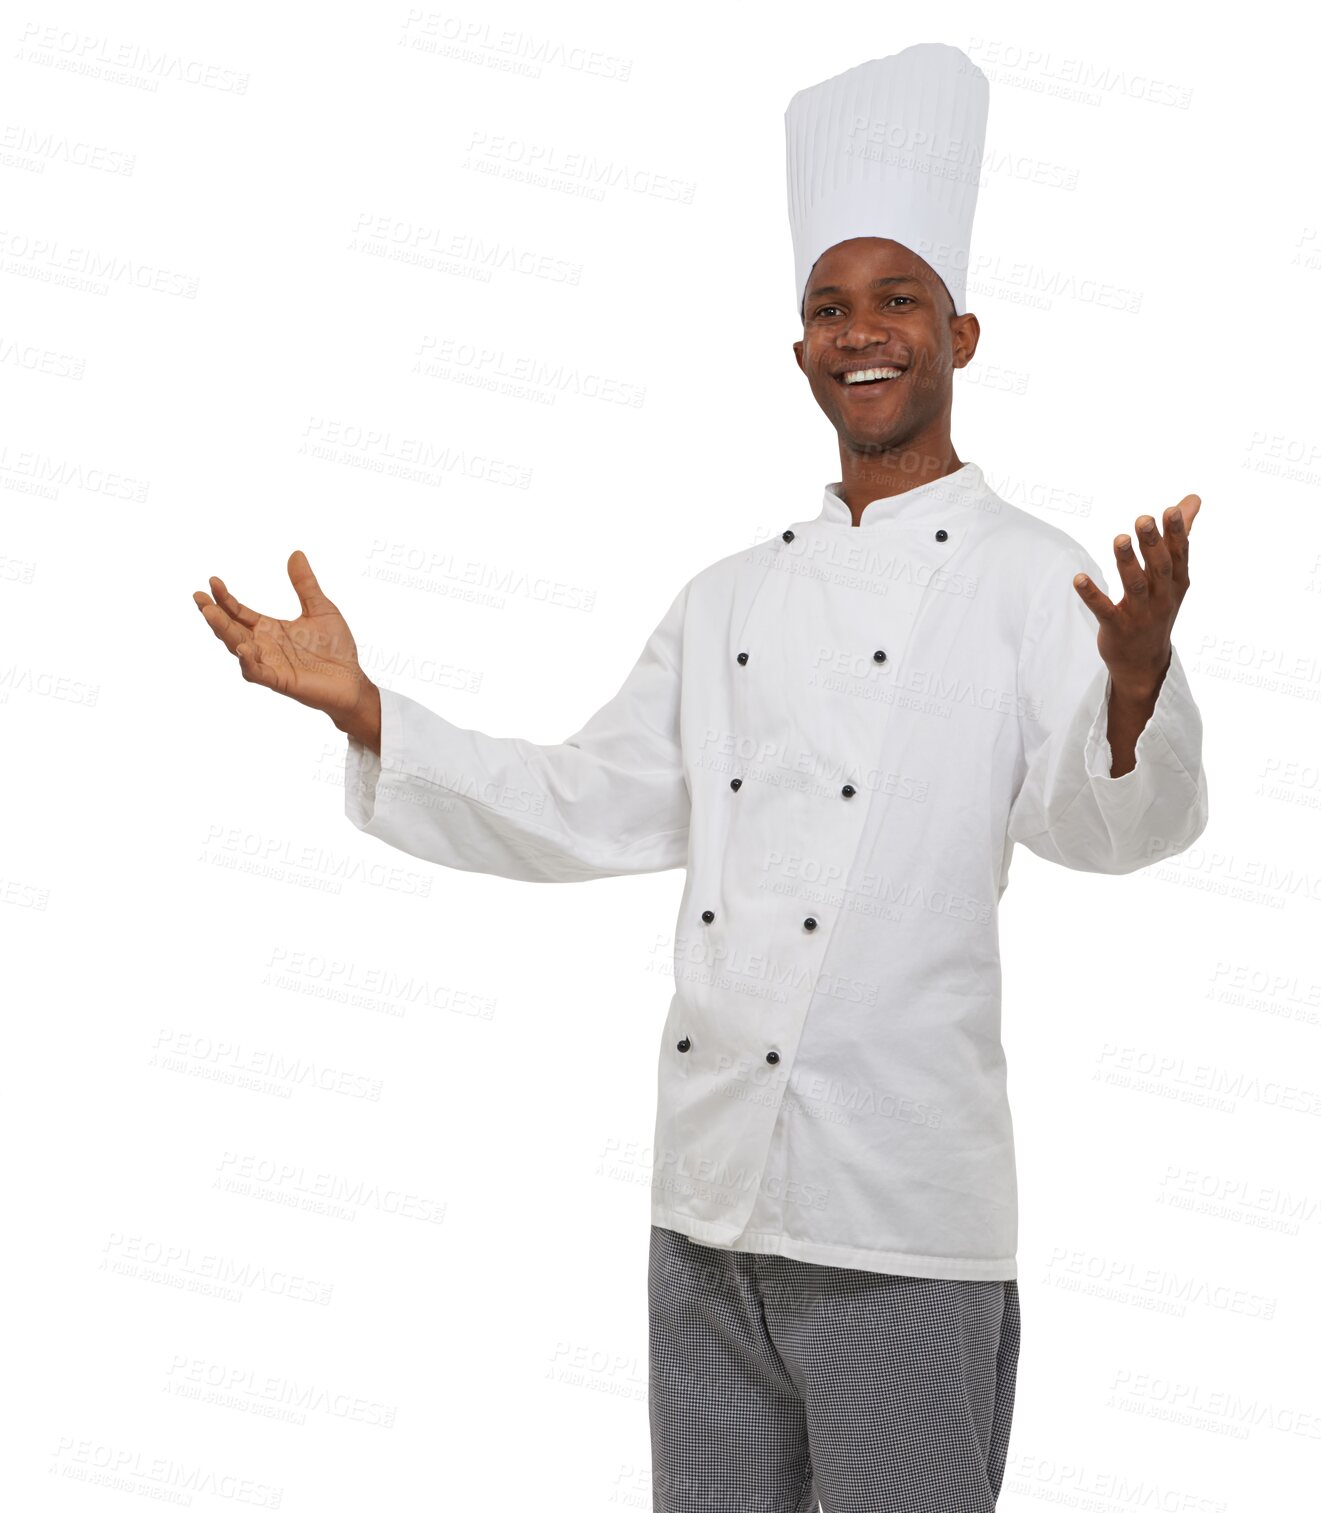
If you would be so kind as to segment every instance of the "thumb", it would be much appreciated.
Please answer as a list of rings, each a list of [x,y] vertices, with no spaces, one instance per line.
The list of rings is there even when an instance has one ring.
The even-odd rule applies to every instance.
[[[322,591],[305,555],[301,550],[295,550],[290,556],[287,563],[287,572],[298,597],[303,613],[312,615],[335,607]]]

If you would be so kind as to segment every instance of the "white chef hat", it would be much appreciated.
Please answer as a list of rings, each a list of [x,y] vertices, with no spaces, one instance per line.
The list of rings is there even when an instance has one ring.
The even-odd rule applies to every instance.
[[[868,236],[892,239],[921,256],[945,282],[958,315],[965,313],[966,281],[972,226],[980,178],[989,100],[988,79],[959,48],[939,43],[919,43],[888,57],[868,61],[795,94],[785,111],[788,199],[800,319],[809,274],[820,254],[841,241]]]

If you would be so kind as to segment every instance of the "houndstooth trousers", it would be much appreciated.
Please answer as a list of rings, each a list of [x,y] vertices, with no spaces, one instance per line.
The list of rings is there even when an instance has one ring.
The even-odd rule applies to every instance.
[[[649,1263],[649,1404],[655,1513],[815,1513],[819,1501],[823,1513],[993,1513],[1001,1484],[1011,1424],[1019,1341],[1017,1282],[920,1278],[813,1264],[784,1257],[703,1246],[672,1230],[652,1225]]]

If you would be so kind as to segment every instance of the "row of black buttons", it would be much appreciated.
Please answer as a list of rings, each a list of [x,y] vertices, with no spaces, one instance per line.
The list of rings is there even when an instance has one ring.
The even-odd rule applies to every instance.
[[[809,916],[803,920],[803,928],[810,932],[817,928],[818,922],[815,917]],[[685,1035],[677,1044],[677,1050],[686,1053],[691,1049],[691,1040]],[[858,790],[850,783],[843,786],[841,793],[846,798],[852,798]],[[766,1061],[773,1065],[779,1063],[780,1057],[777,1051],[771,1050],[766,1053]],[[878,663],[886,662],[887,654],[882,648],[873,652],[873,660]],[[715,912],[707,908],[701,915],[703,922],[709,924],[715,919]],[[749,660],[749,653],[741,650],[737,655],[738,664],[745,667]],[[948,532],[942,528],[935,531],[935,538],[942,543],[948,539]],[[795,533],[787,528],[781,535],[786,544],[794,539]],[[742,778],[733,778],[729,786],[737,792],[742,784]]]
[[[815,917],[809,916],[803,920],[803,925],[806,930],[811,931],[817,928],[818,922]],[[702,912],[701,917],[703,922],[709,924],[715,919],[715,915],[714,911],[707,909]]]
[[[691,1048],[691,1040],[686,1035],[677,1044],[677,1049],[681,1052],[688,1052]],[[767,1052],[765,1060],[771,1064],[778,1064],[780,1057],[777,1051],[772,1050]]]
[[[841,793],[846,799],[855,796],[857,789],[851,784],[845,784],[841,789]],[[741,788],[743,780],[740,778],[735,778],[730,780],[730,786],[732,790],[737,791]]]
[[[878,650],[873,653],[873,660],[879,663],[883,663],[887,658],[887,653],[883,650]],[[737,654],[736,659],[740,665],[746,665],[749,659],[749,653],[742,651]]]
[[[936,541],[945,542],[948,538],[948,532],[943,528],[939,528],[934,532]],[[786,529],[782,534],[782,539],[787,543],[791,542],[795,537],[795,533],[790,529]]]

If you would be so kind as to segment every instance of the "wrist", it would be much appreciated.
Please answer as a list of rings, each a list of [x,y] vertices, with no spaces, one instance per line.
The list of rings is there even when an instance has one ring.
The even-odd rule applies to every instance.
[[[1111,707],[1136,710],[1150,709],[1159,694],[1160,680],[1145,681],[1128,678],[1121,681],[1112,677],[1110,703]]]
[[[364,677],[353,705],[347,712],[331,715],[332,721],[341,732],[362,744],[371,747],[378,747],[381,724],[380,690],[371,680]]]
[[[1133,708],[1150,708],[1157,698],[1170,664],[1171,656],[1167,654],[1165,663],[1157,673],[1145,674],[1126,671],[1118,675],[1111,671],[1111,703]]]

